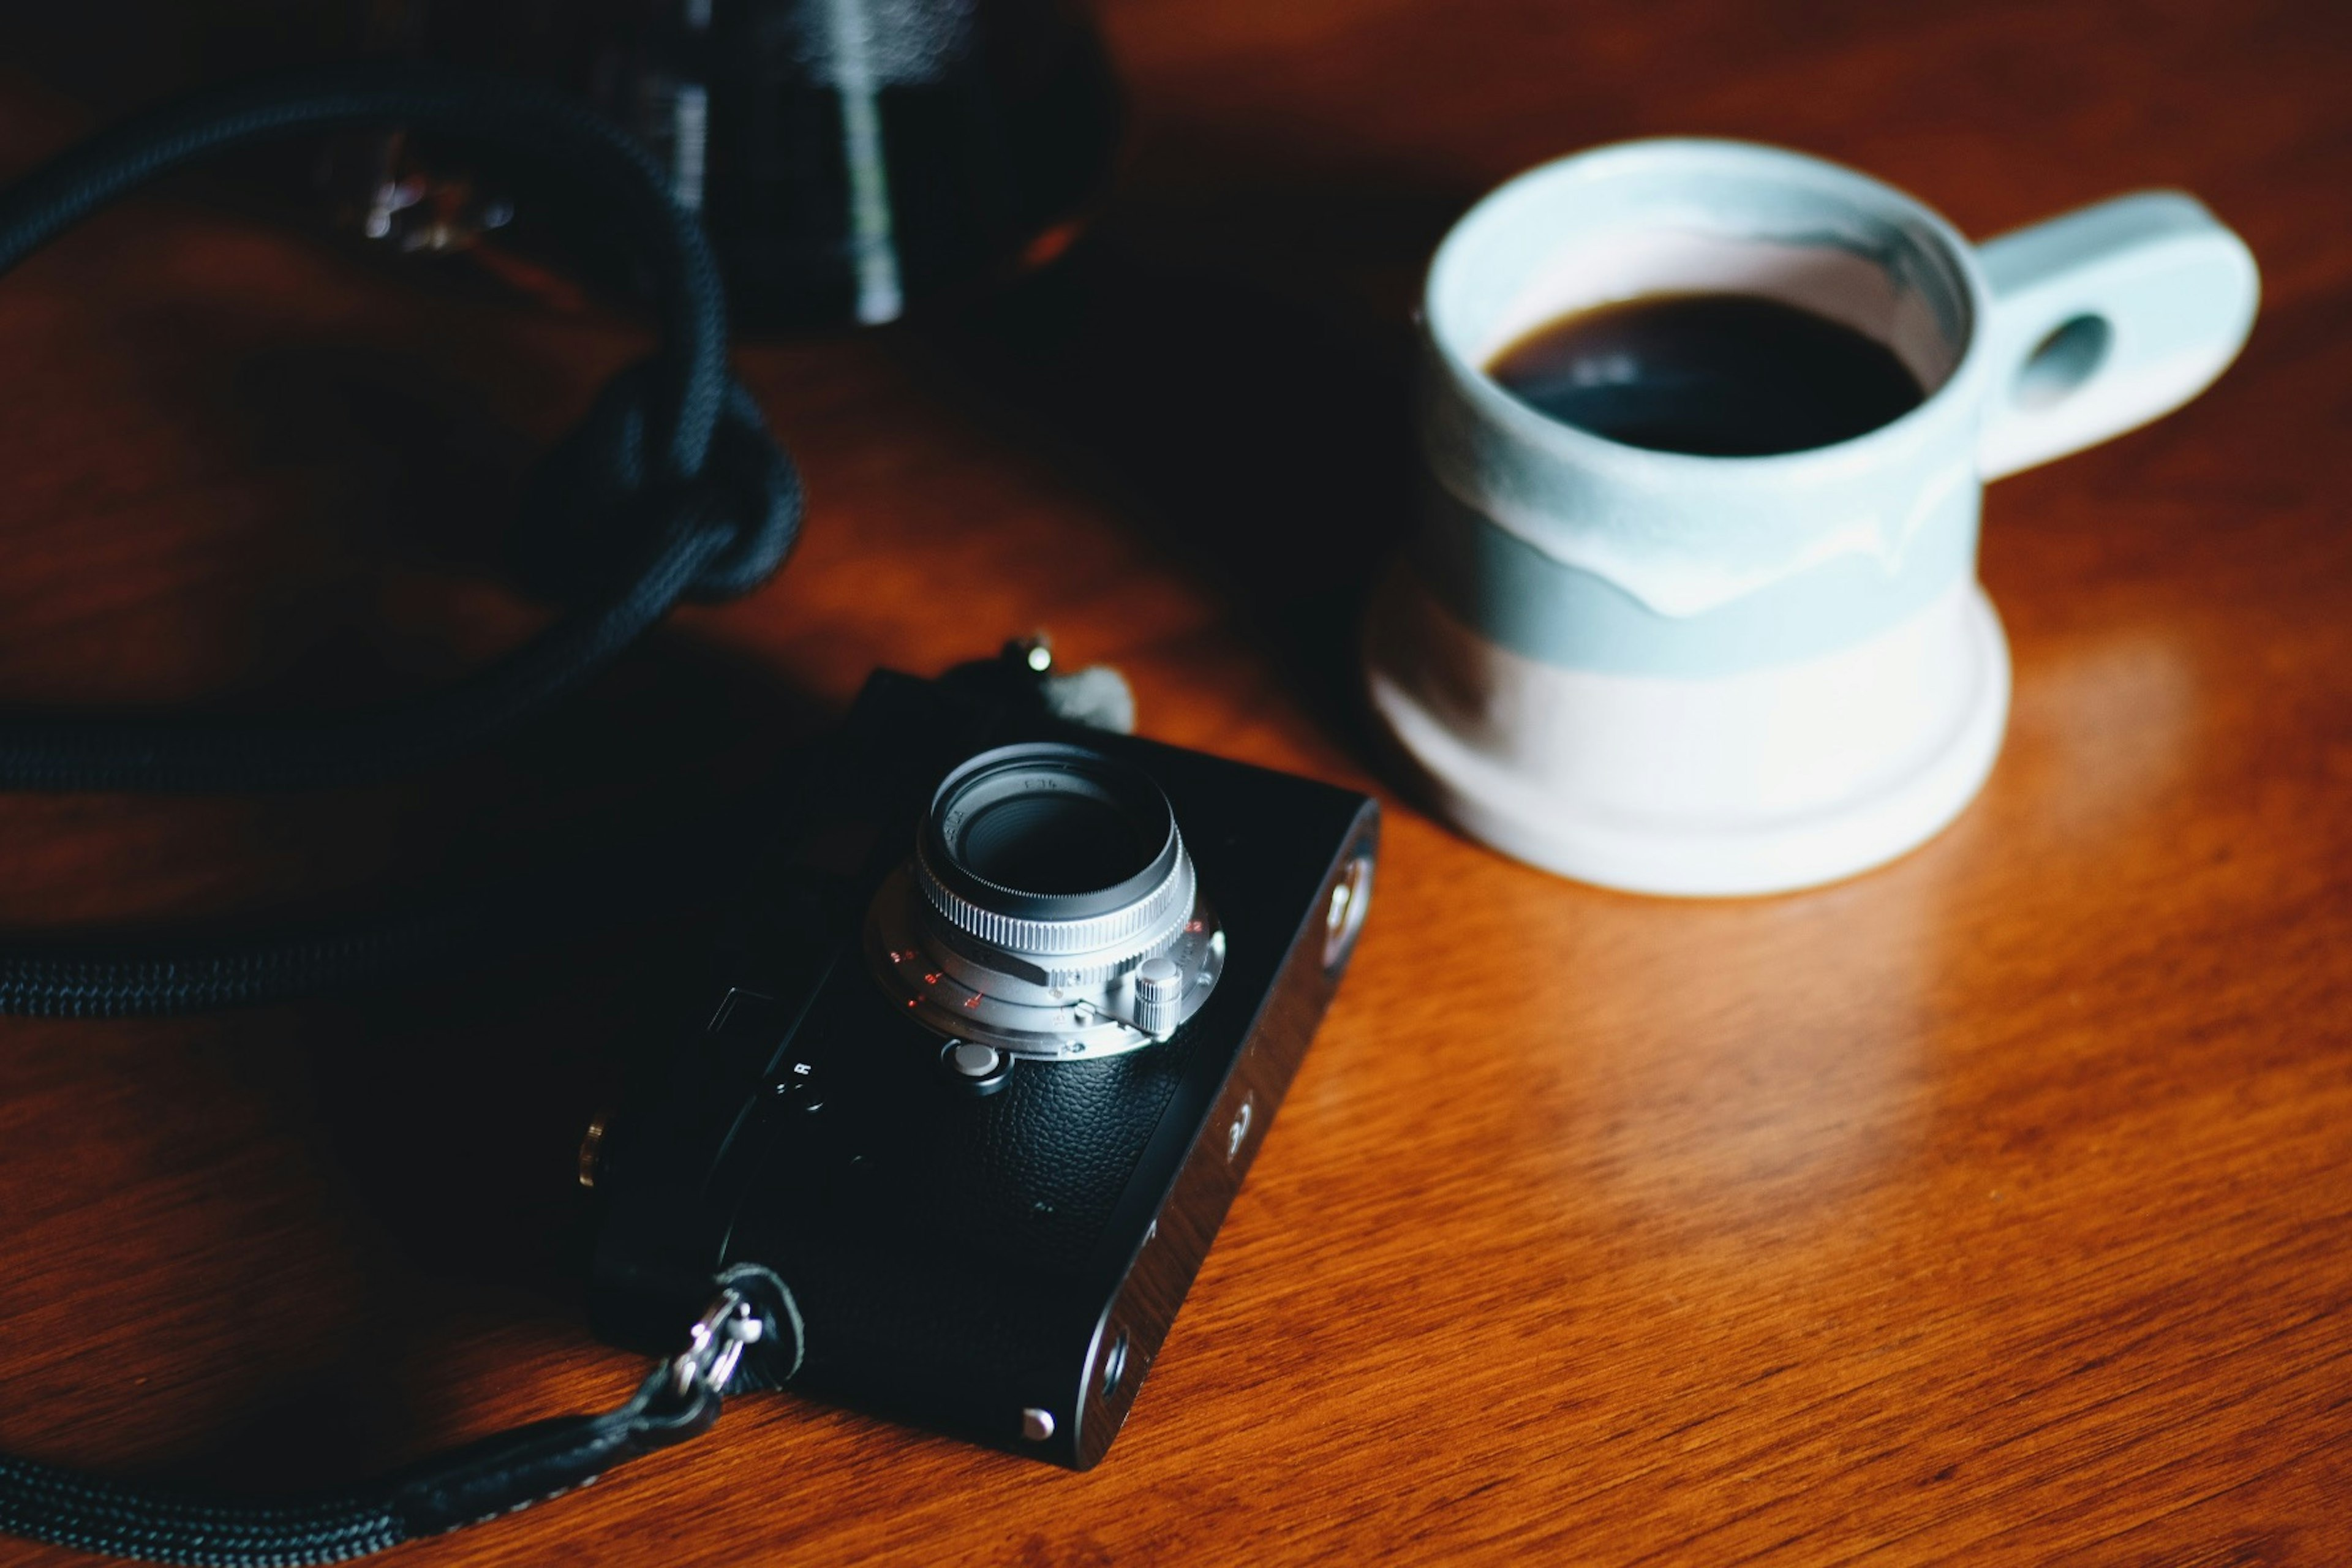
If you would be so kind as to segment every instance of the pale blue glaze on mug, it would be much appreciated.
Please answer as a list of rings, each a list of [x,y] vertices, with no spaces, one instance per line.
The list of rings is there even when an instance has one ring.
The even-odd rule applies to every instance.
[[[1613,673],[1706,676],[1812,658],[1847,647],[1921,610],[1973,573],[1978,535],[1978,487],[1963,486],[1891,572],[1871,556],[1848,553],[1764,585],[1709,611],[1684,617],[1664,616],[1603,575],[1563,564],[1432,483],[1423,497],[1421,528],[1412,547],[1417,577],[1457,617],[1504,647],[1551,665]]]
[[[1699,679],[1786,663],[1851,647],[1906,619],[1974,575],[1981,479],[2079,448],[2166,412],[2196,394],[2232,358],[2252,321],[2256,273],[2242,245],[2189,196],[2165,192],[2119,198],[1975,249],[1935,212],[1881,182],[1801,154],[1732,142],[1652,141],[1605,148],[1540,167],[1493,192],[1455,227],[1433,261],[1424,302],[1421,435],[1430,489],[1411,556],[1420,578],[1465,625],[1502,647],[1556,667]],[[1513,301],[1587,249],[1654,230],[1867,264],[1906,327],[1913,356],[1936,368],[1923,403],[1876,431],[1822,448],[1759,458],[1713,458],[1632,447],[1552,419],[1508,394],[1480,368]],[[2089,323],[2036,360],[2036,347],[2067,322]]]

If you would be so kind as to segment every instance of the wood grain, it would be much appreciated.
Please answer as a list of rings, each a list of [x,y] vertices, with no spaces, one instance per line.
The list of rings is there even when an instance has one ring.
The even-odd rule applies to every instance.
[[[1378,906],[1360,955],[1111,1460],[1077,1478],[785,1399],[740,1402],[718,1436],[524,1517],[403,1551],[402,1563],[1434,1563],[2343,1564],[2352,1543],[2352,11],[2321,3],[1557,5],[1546,0],[1117,0],[1104,15],[1138,107],[1130,165],[1103,225],[1059,274],[979,314],[919,329],[748,350],[744,370],[807,469],[815,510],[803,551],[777,584],[739,606],[684,614],[583,703],[489,754],[389,789],[273,800],[0,799],[0,922],[16,928],[356,902],[584,847],[639,818],[739,795],[880,662],[927,671],[1043,625],[1069,657],[1118,662],[1157,737],[1364,785],[1346,647],[1353,606],[1404,505],[1405,317],[1428,246],[1478,192],[1531,161],[1622,135],[1696,131],[1789,142],[1884,174],[1982,236],[2132,186],[2186,185],[2247,237],[2264,267],[2265,312],[2241,364],[2179,416],[1991,492],[1982,571],[2013,641],[2018,688],[2008,748],[1985,795],[1941,838],[1888,868],[1820,892],[1732,904],[1651,901],[1573,887],[1495,857],[1394,802]],[[618,1051],[656,1026],[686,931],[647,931],[490,974],[320,1005],[162,1024],[0,1024],[0,1451],[256,1488],[331,1482],[519,1419],[609,1404],[636,1372],[582,1327],[569,1147]],[[513,472],[638,344],[625,326],[520,314],[415,289],[295,238],[166,197],[109,216],[1,282],[0,701],[320,705],[443,679],[530,624],[484,576]],[[89,123],[89,109],[23,56],[0,74],[0,161],[17,168]],[[0,1542],[0,1562],[64,1564],[74,1553]]]

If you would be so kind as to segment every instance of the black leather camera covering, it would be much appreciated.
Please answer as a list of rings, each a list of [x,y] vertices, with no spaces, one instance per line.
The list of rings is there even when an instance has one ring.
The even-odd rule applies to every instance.
[[[752,876],[694,1029],[656,1094],[616,1119],[598,1189],[604,1203],[591,1302],[599,1331],[623,1344],[666,1352],[727,1264],[758,1262],[783,1278],[801,1320],[795,1367],[753,1359],[743,1375],[1072,1466],[1091,1465],[1108,1446],[1327,1004],[1339,973],[1323,963],[1324,910],[1348,862],[1376,848],[1377,807],[1348,791],[1128,737],[1076,729],[1049,719],[1015,679],[931,682],[882,671],[873,678],[839,739],[801,769],[779,806],[777,850]],[[964,1093],[938,1066],[942,1039],[911,1020],[869,974],[861,933],[875,888],[908,854],[932,789],[963,758],[990,746],[1049,738],[1087,745],[1138,763],[1164,788],[1229,943],[1224,973],[1202,1009],[1166,1043],[1094,1061],[1021,1062],[999,1093]]]

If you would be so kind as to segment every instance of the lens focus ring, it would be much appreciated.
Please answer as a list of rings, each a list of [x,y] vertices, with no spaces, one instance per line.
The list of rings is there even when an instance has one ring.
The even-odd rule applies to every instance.
[[[1044,959],[1104,954],[1107,959],[1146,954],[1181,930],[1192,910],[1195,891],[1192,866],[1178,837],[1174,862],[1162,880],[1136,902],[1105,913],[1066,920],[1027,919],[987,910],[948,887],[932,865],[928,847],[917,856],[918,879],[928,905],[952,927],[978,942],[1021,956]]]

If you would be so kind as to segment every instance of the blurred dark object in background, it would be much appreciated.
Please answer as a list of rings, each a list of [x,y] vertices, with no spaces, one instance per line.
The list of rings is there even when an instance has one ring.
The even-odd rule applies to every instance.
[[[175,89],[268,66],[360,56],[431,58],[555,81],[596,104],[646,140],[713,237],[740,326],[759,333],[888,321],[924,300],[974,291],[1049,260],[1066,247],[1109,182],[1122,111],[1101,37],[1074,0],[101,0],[0,19],[6,56],[109,117]],[[635,293],[595,210],[599,195],[562,177],[394,129],[342,138],[276,167],[275,183],[371,246],[566,307],[593,293]]]

